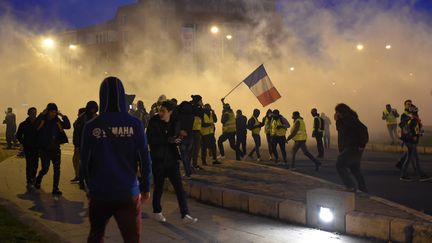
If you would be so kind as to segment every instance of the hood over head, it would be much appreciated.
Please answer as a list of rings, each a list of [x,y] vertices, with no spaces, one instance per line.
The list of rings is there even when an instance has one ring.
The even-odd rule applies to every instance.
[[[108,77],[102,81],[100,88],[100,113],[111,112],[127,112],[126,102],[125,97],[125,91],[121,80],[115,77]]]

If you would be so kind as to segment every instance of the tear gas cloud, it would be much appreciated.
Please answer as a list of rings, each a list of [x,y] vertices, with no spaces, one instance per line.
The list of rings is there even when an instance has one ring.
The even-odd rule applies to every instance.
[[[314,107],[332,117],[336,103],[344,102],[352,107],[369,128],[373,140],[387,130],[380,116],[387,102],[402,112],[404,99],[411,99],[419,107],[422,120],[427,125],[432,123],[432,116],[429,111],[431,102],[430,57],[432,50],[432,28],[404,1],[389,1],[385,4],[366,1],[351,3],[342,3],[329,9],[318,1],[278,1],[277,12],[282,16],[276,20],[260,16],[251,16],[256,22],[253,26],[234,29],[231,38],[243,38],[248,44],[247,52],[238,54],[242,47],[224,38],[229,33],[221,28],[219,35],[202,35],[197,37],[195,49],[197,54],[194,58],[186,57],[179,52],[167,26],[160,21],[142,23],[146,31],[142,35],[154,42],[134,42],[125,51],[134,54],[118,59],[117,71],[105,70],[111,75],[117,76],[124,82],[127,93],[133,93],[143,100],[147,110],[161,93],[182,100],[189,100],[191,94],[202,94],[205,103],[210,103],[219,115],[221,110],[220,99],[263,62],[272,81],[283,97],[264,109],[245,85],[241,85],[226,100],[234,110],[241,109],[246,116],[251,116],[253,108],[260,108],[262,116],[268,108],[279,109],[285,117],[290,118],[293,111],[300,111],[310,129],[312,122],[310,110]],[[78,108],[84,106],[88,100],[98,100],[99,85],[105,74],[91,72],[85,68],[80,71],[70,65],[71,54],[69,50],[58,52],[54,48],[48,52],[39,44],[43,34],[7,14],[0,19],[0,67],[1,89],[0,102],[4,108],[11,106],[18,110],[19,120],[23,119],[28,105],[43,109],[48,102],[56,102],[61,110],[73,118]],[[83,52],[72,54],[77,56],[87,54]],[[79,63],[84,67],[91,64]],[[360,43],[364,49],[357,48]]]

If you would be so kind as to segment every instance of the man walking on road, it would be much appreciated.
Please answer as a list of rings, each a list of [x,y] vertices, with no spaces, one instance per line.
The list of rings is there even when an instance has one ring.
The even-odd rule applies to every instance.
[[[88,187],[90,231],[87,242],[103,242],[104,232],[109,219],[114,216],[122,235],[124,242],[141,243],[141,202],[150,199],[150,184],[151,164],[143,125],[140,120],[128,114],[125,99],[125,92],[121,81],[114,77],[108,77],[102,83],[100,89],[100,115],[86,124],[84,128],[81,149],[81,170],[83,174],[85,183]],[[138,172],[141,178],[137,177]]]
[[[332,124],[330,118],[325,115],[325,113],[321,113],[321,117],[324,121],[324,138],[323,136],[324,143],[324,147],[327,149],[331,148],[330,147],[330,142],[331,138],[329,137],[331,136],[330,129],[330,125]]]
[[[15,132],[16,134],[16,117],[11,107],[9,107],[6,112],[6,114],[3,124],[6,124],[6,135],[7,149],[12,149],[13,142],[14,143],[16,143]]]
[[[291,169],[294,170],[296,169],[295,164],[296,154],[300,148],[302,150],[305,156],[315,163],[315,170],[318,171],[321,164],[308,150],[306,146],[306,142],[307,138],[305,123],[304,123],[303,119],[298,111],[294,111],[292,115],[293,121],[294,119],[294,124],[286,141],[287,142],[292,139],[295,141],[294,145],[292,149],[292,156]]]
[[[392,145],[397,143],[398,134],[397,133],[397,123],[398,125],[397,119],[399,116],[399,115],[396,109],[392,108],[390,104],[388,104],[387,103],[386,108],[383,112],[382,116],[382,120],[385,120],[386,122],[387,127],[389,135],[391,139],[391,143]]]
[[[365,193],[368,192],[365,181],[360,168],[360,164],[363,152],[369,138],[367,127],[360,121],[356,112],[351,109],[348,105],[341,103],[335,107],[335,114],[336,126],[338,133],[338,142],[339,154],[337,159],[336,168],[339,175],[348,191],[356,192],[358,190]],[[356,180],[357,186],[350,175],[352,174]]]
[[[324,121],[319,115],[316,108],[313,108],[311,111],[311,115],[313,116],[314,120],[313,130],[312,135],[316,140],[317,145],[318,155],[317,157],[322,159],[324,156],[323,136],[324,134]]]

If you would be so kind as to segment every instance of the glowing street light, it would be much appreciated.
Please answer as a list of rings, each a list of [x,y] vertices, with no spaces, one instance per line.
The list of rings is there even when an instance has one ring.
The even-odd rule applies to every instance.
[[[365,47],[361,44],[358,44],[356,47],[358,51],[362,51],[364,48]]]
[[[71,44],[69,46],[70,51],[71,50],[75,50],[79,47],[77,45]]]
[[[294,71],[296,69],[294,67],[290,67],[290,71]]]
[[[388,44],[389,45],[387,45],[384,47],[388,50],[392,48],[392,46]]]
[[[219,33],[219,28],[216,26],[212,26],[210,30],[212,34],[216,34]]]
[[[55,43],[53,39],[51,38],[46,38],[42,40],[42,46],[45,48],[49,49],[53,49],[55,45]]]
[[[230,40],[234,37],[231,35],[226,35],[226,39],[229,40]]]

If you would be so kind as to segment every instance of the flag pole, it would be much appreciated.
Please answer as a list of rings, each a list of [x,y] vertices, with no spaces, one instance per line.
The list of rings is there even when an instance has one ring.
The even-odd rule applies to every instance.
[[[228,96],[237,88],[244,82],[242,81],[237,85],[230,91],[229,92],[229,93],[222,98],[224,99]]]

